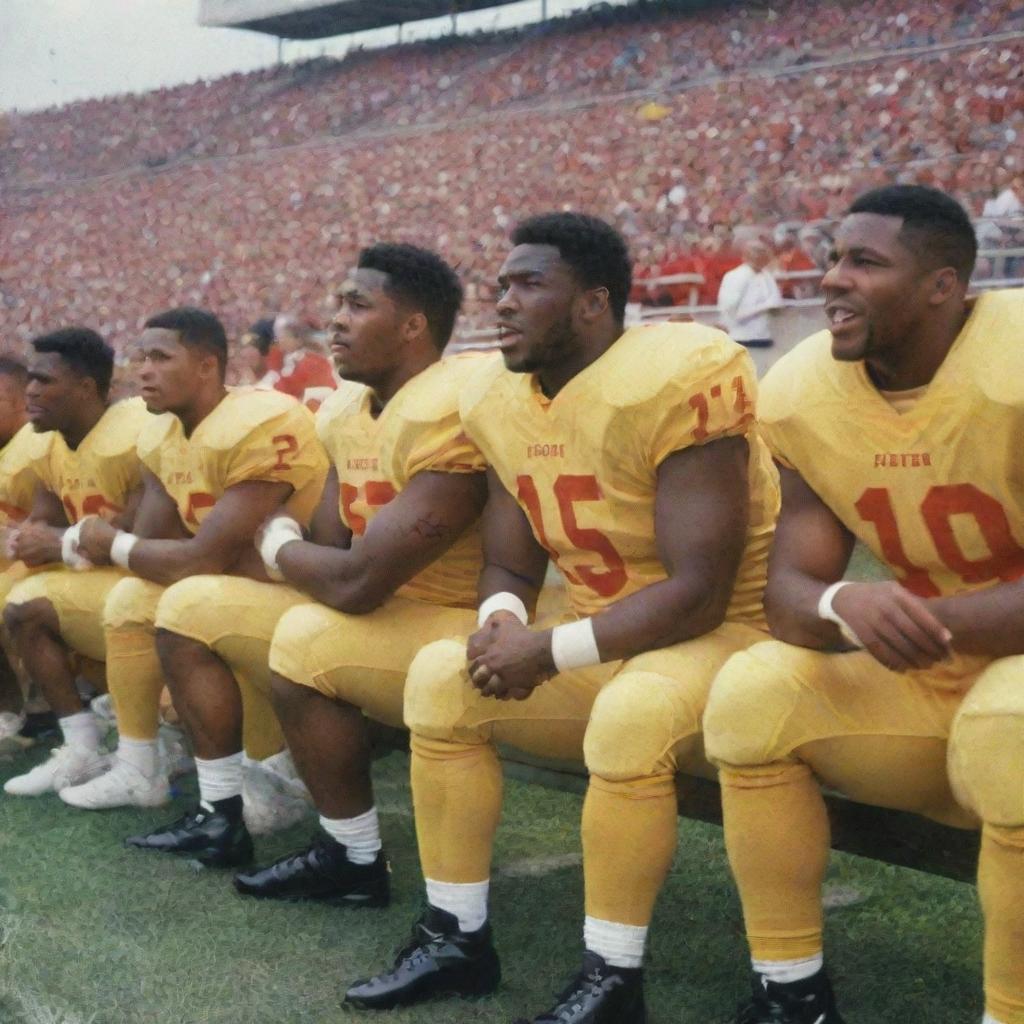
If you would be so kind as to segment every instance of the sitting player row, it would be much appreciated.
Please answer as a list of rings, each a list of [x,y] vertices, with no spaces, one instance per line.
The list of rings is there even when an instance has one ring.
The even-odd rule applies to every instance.
[[[1024,1022],[1024,764],[1020,755],[1024,541],[1019,377],[1011,341],[1024,311],[1020,292],[965,297],[977,245],[966,213],[941,192],[899,185],[861,196],[843,222],[823,285],[830,328],[810,338],[767,375],[755,418],[756,381],[746,352],[719,332],[693,324],[622,328],[632,271],[624,242],[606,223],[578,214],[547,214],[520,223],[497,281],[501,355],[440,359],[462,296],[456,275],[435,255],[403,245],[366,249],[340,289],[331,350],[344,383],[312,419],[289,398],[223,390],[223,333],[211,315],[184,309],[152,318],[141,338],[143,402],[103,409],[103,383],[56,335],[36,340],[28,410],[47,452],[32,462],[42,483],[26,524],[12,531],[13,553],[33,569],[10,588],[4,619],[27,670],[59,715],[66,743],[50,761],[6,785],[9,794],[55,791],[71,806],[157,805],[168,797],[155,739],[163,683],[194,743],[201,801],[191,814],[128,843],[221,865],[246,865],[254,851],[244,814],[242,755],[264,760],[286,744],[321,816],[311,847],[234,879],[239,893],[271,899],[325,899],[367,908],[388,902],[388,877],[372,790],[365,716],[411,730],[413,801],[428,907],[392,966],[348,988],[347,1004],[377,1011],[441,996],[487,994],[499,984],[500,966],[488,923],[488,876],[503,792],[496,745],[585,762],[591,778],[582,819],[585,901],[583,966],[535,1024],[634,1024],[645,1021],[642,967],[649,920],[677,843],[675,774],[720,772],[729,858],[741,892],[755,981],[740,1024],[842,1024],[823,965],[820,890],[829,844],[819,780],[853,797],[984,830],[979,884],[986,920],[986,1024]],[[110,767],[72,685],[78,659],[105,660],[121,737]],[[855,538],[894,570],[898,583],[843,582]],[[544,586],[549,559],[565,579],[565,596]],[[70,405],[87,420],[70,427],[53,411]]]

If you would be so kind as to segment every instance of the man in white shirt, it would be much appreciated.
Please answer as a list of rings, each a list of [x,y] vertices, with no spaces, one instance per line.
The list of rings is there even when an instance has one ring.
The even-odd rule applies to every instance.
[[[767,245],[758,239],[747,243],[743,250],[744,263],[723,275],[718,297],[718,305],[726,330],[734,340],[747,347],[768,347],[773,344],[770,313],[782,306],[782,297],[775,279],[766,268],[771,258],[771,253]]]

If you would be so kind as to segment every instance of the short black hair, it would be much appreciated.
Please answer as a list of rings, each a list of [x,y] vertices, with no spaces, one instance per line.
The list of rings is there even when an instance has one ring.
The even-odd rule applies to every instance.
[[[937,189],[919,185],[891,185],[872,190],[859,196],[849,208],[848,214],[867,213],[900,218],[904,221],[900,234],[903,240],[925,265],[935,268],[952,266],[965,284],[969,281],[974,269],[978,247],[976,234],[969,216],[961,204],[949,195]]]
[[[463,288],[455,270],[436,253],[413,245],[402,243],[380,243],[363,249],[359,255],[357,265],[358,269],[372,269],[386,274],[389,280],[384,289],[396,301],[420,311],[425,315],[434,345],[441,351],[450,339],[463,298]]]
[[[274,342],[274,318],[262,318],[251,325],[246,333],[252,335],[254,339],[251,343],[259,352],[261,356],[266,357]]]
[[[513,245],[533,244],[557,247],[563,261],[569,265],[582,285],[587,288],[604,287],[608,290],[610,307],[617,322],[622,324],[632,281],[632,261],[624,238],[614,227],[599,218],[575,212],[553,212],[535,216],[521,222],[513,230],[511,238]]]
[[[226,368],[228,356],[228,344],[226,332],[220,320],[211,312],[194,307],[178,307],[150,317],[145,323],[145,328],[165,329],[178,333],[181,343],[188,346],[202,349],[213,354],[217,357],[222,377]]]
[[[0,376],[6,376],[12,379],[19,389],[24,389],[27,383],[27,369],[23,362],[8,356],[0,356]]]
[[[75,326],[61,329],[35,337],[30,343],[37,354],[55,354],[80,377],[89,377],[95,381],[99,396],[105,399],[109,391],[114,365],[114,351],[97,332],[89,328]]]

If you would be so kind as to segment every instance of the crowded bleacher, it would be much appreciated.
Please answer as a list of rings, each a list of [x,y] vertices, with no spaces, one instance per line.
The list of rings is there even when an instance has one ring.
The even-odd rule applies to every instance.
[[[458,265],[468,288],[461,334],[489,325],[495,265],[511,222],[523,211],[568,206],[602,210],[628,237],[638,266],[633,301],[652,306],[714,305],[721,276],[739,262],[739,242],[752,231],[772,241],[787,298],[809,297],[828,249],[829,224],[860,190],[894,178],[946,188],[980,218],[983,247],[1012,249],[1022,243],[1014,222],[1024,203],[1024,13],[1013,0],[911,3],[901,10],[874,0],[845,7],[843,18],[829,16],[830,7],[791,0],[764,12],[743,6],[717,15],[604,10],[516,32],[411,44],[172,88],[0,118],[0,212],[6,225],[0,282],[11,344],[20,344],[47,324],[56,304],[66,319],[93,323],[123,349],[149,309],[182,300],[219,310],[235,334],[259,317],[291,309],[315,320],[349,253],[382,236],[435,245]],[[1013,276],[1018,266],[1013,259],[981,260],[980,278]]]

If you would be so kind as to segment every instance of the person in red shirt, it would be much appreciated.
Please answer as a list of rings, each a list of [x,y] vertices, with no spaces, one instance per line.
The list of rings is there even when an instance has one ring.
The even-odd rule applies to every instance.
[[[274,388],[302,400],[307,389],[321,387],[335,388],[337,384],[330,361],[321,351],[309,324],[289,315],[283,314],[276,318],[274,325],[275,340],[284,356],[278,378],[274,383]]]

